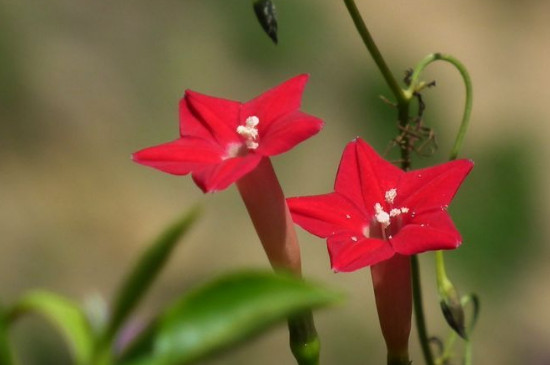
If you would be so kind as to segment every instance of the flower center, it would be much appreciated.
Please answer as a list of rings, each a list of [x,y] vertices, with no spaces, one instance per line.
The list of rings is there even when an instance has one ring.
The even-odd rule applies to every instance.
[[[391,239],[393,234],[396,234],[402,226],[402,219],[401,215],[409,212],[409,208],[405,207],[401,207],[397,208],[392,206],[397,196],[397,190],[394,188],[385,192],[385,205],[390,207],[389,212],[385,210],[382,204],[377,202],[374,206],[374,215],[373,220],[370,225],[365,231],[370,237],[374,237],[386,239]]]
[[[259,123],[259,118],[255,116],[251,116],[246,119],[245,124],[238,126],[236,130],[238,134],[243,137],[247,148],[251,150],[254,150],[258,148],[259,144],[257,141],[259,136],[257,127]]]

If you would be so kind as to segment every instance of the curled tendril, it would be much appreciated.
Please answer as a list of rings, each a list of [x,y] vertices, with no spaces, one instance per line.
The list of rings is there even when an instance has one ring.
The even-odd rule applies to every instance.
[[[465,104],[462,120],[452,149],[450,155],[450,160],[456,159],[462,146],[467,130],[471,113],[473,97],[473,92],[471,79],[465,66],[457,59],[451,55],[439,53],[433,53],[424,58],[414,69],[412,73],[408,79],[409,83],[409,88],[405,92],[406,97],[410,99],[417,93],[430,84],[419,81],[420,73],[430,64],[439,60],[447,62],[454,66],[458,70],[462,77],[464,82],[466,91]]]

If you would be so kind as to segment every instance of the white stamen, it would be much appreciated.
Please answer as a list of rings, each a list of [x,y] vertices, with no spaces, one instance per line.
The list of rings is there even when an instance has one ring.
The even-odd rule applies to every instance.
[[[255,116],[251,116],[246,119],[245,124],[249,127],[256,127],[259,123],[259,118]]]
[[[239,153],[239,151],[242,145],[239,143],[230,143],[229,145],[228,143],[226,150],[226,154],[223,158],[224,160],[227,159],[237,157]]]
[[[390,225],[390,215],[386,212],[385,212],[380,204],[381,203],[376,203],[374,209],[375,207],[375,217],[377,222],[379,223],[385,228]]]
[[[238,126],[236,130],[238,134],[244,137],[246,145],[248,149],[256,149],[260,145],[256,141],[259,135],[258,133],[258,129],[256,128],[259,123],[259,118],[255,116],[251,116],[246,119],[244,127],[243,125]]]
[[[401,214],[402,213],[401,209],[393,208],[395,209],[391,209],[390,214],[389,212],[390,216],[391,217],[395,217]]]
[[[394,188],[385,192],[385,199],[387,203],[392,204],[393,204],[395,198],[397,194],[397,192],[395,188]]]
[[[258,143],[250,140],[247,140],[246,143],[247,148],[250,149],[258,149],[256,148],[260,145]]]
[[[401,207],[403,208],[395,208],[391,209],[390,214],[389,212],[390,217],[396,217],[402,214],[408,213],[409,211],[410,210],[406,207]]]

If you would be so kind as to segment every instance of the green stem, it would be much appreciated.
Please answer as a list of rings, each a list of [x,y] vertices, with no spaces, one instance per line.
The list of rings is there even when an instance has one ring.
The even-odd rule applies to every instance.
[[[458,337],[456,333],[457,332],[451,331],[446,341],[445,342],[442,354],[435,360],[435,364],[438,365],[442,365],[448,363],[451,358],[452,358],[453,352],[453,347],[455,342]]]
[[[447,284],[449,281],[446,274],[444,259],[443,252],[439,250],[435,252],[436,270],[436,277],[437,285],[440,290],[440,294],[443,298],[444,294],[445,293],[441,293],[441,290],[447,288]]]
[[[417,330],[422,350],[426,365],[434,365],[434,359],[429,344],[429,340],[426,327],[423,308],[421,284],[420,281],[419,264],[417,255],[413,255],[411,259],[412,283],[413,289],[414,313],[417,326]]]
[[[353,21],[368,51],[378,67],[387,84],[397,101],[398,117],[399,123],[401,127],[405,127],[409,120],[409,106],[412,95],[403,90],[399,85],[396,79],[390,70],[372,37],[356,5],[354,0],[343,0]],[[410,151],[406,148],[401,148],[401,158],[403,171],[410,169]],[[403,145],[408,146],[408,136],[404,136]]]
[[[465,104],[461,124],[452,149],[450,155],[450,160],[456,159],[462,146],[469,123],[472,108],[473,94],[472,82],[466,67],[457,59],[451,55],[438,53],[433,53],[424,58],[415,68],[411,77],[411,83],[409,89],[404,93],[409,98],[414,92],[423,87],[419,81],[419,77],[422,71],[431,63],[439,60],[447,62],[453,65],[458,70],[462,77],[464,82],[466,91]]]
[[[465,342],[465,349],[464,365],[471,365],[472,363],[472,342],[469,340]]]
[[[4,312],[4,308],[1,308],[0,319],[0,365],[11,365],[15,364],[13,355],[8,336],[8,321]]]
[[[354,0],[343,0],[360,36],[383,76],[387,84],[396,98],[398,104],[408,104],[409,100],[397,82],[395,78],[389,69],[364,22],[356,5]]]

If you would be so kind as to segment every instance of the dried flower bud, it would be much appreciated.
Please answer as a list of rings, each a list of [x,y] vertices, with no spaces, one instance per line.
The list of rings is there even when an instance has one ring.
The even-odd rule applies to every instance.
[[[273,41],[276,45],[278,43],[277,32],[278,29],[277,24],[276,13],[274,3],[270,0],[257,0],[254,4],[254,10],[259,21],[261,25],[264,30]]]

